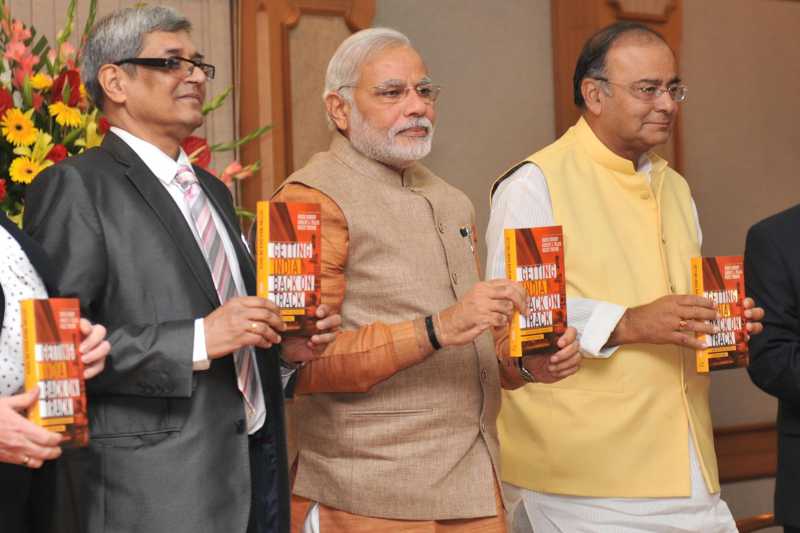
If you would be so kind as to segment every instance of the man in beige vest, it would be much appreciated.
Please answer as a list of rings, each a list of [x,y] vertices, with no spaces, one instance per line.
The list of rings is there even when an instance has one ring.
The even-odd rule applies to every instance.
[[[585,44],[574,74],[574,97],[583,117],[563,137],[508,171],[494,187],[488,235],[488,277],[504,277],[502,228],[561,224],[564,230],[569,322],[580,330],[582,349],[588,354],[579,373],[548,389],[537,385],[505,393],[499,426],[506,493],[524,504],[516,517],[532,523],[536,533],[565,532],[617,533],[674,531],[711,533],[737,531],[727,505],[721,500],[708,400],[709,376],[695,371],[694,349],[701,346],[694,333],[711,333],[716,312],[711,301],[690,295],[689,258],[700,255],[701,236],[695,207],[686,181],[650,150],[668,140],[678,108],[688,92],[678,76],[675,56],[661,36],[641,24],[622,22],[601,30]],[[763,313],[749,298],[746,303],[749,333],[760,332]]]
[[[496,418],[500,404],[500,385],[521,386],[523,374],[551,382],[575,373],[580,358],[573,328],[560,339],[561,350],[550,359],[540,359],[522,368],[506,359],[499,365],[489,328],[506,326],[513,309],[524,306],[524,290],[510,281],[478,282],[473,208],[467,197],[417,162],[430,151],[438,86],[433,84],[421,59],[406,37],[392,29],[369,29],[353,35],[340,46],[328,66],[324,101],[336,131],[329,151],[317,154],[281,186],[275,200],[319,202],[322,210],[322,300],[341,310],[345,329],[321,356],[298,371],[294,412],[297,448],[292,518],[295,531],[330,533],[385,532],[505,532],[503,505],[500,498]]]

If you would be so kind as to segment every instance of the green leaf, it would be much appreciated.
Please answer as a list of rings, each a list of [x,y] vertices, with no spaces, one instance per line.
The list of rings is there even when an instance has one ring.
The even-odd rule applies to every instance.
[[[240,139],[227,143],[220,143],[210,146],[210,151],[215,152],[221,152],[233,150],[256,139],[272,129],[273,125],[265,125],[257,129]]]
[[[238,206],[235,210],[236,214],[238,217],[246,219],[251,220],[255,219],[256,217],[255,213],[246,209],[239,207]]]
[[[78,127],[73,129],[61,140],[61,144],[68,146],[74,142],[84,131],[86,127]]]
[[[70,0],[67,8],[66,19],[63,29],[58,33],[56,39],[60,50],[60,45],[67,41],[71,35],[73,29],[76,6],[76,0]]]
[[[205,104],[202,109],[202,113],[204,116],[213,111],[219,108],[224,102],[227,97],[233,91],[233,85],[221,93]]]
[[[29,76],[26,73],[23,84],[22,91],[23,104],[25,108],[32,108],[32,89]]]
[[[94,24],[96,16],[97,6],[97,0],[91,0],[89,6],[86,23],[83,30],[81,38],[81,45],[80,49],[79,54],[83,51],[84,45],[88,39],[89,34]]]
[[[40,56],[44,53],[46,54],[47,50],[45,49],[49,49],[48,42],[46,36],[41,36],[34,47],[33,47],[31,51],[33,55]]]

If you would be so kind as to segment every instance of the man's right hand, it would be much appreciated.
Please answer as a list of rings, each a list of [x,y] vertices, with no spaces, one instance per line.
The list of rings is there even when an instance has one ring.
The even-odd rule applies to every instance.
[[[250,346],[257,346],[263,348],[270,348],[273,344],[281,343],[279,332],[283,332],[286,328],[280,317],[278,307],[272,302],[263,298],[252,296],[245,296],[231,299],[204,318],[204,326],[206,346],[209,359],[216,359],[232,353],[242,348]]]
[[[608,341],[607,346],[613,346],[638,343],[663,344],[673,344],[694,349],[705,349],[704,340],[696,338],[695,333],[714,334],[716,328],[709,322],[718,318],[715,303],[709,299],[692,295],[668,295],[660,298],[648,304],[626,310]]]
[[[435,323],[437,339],[443,347],[468,344],[485,331],[491,327],[502,327],[508,324],[515,309],[522,312],[525,307],[526,292],[520,283],[504,279],[497,279],[489,281],[476,283],[464,297],[452,306],[440,312],[438,316],[439,322]]]
[[[31,468],[40,468],[45,460],[57,458],[62,453],[59,444],[62,440],[62,435],[47,430],[27,420],[21,413],[33,406],[39,397],[38,388],[24,393],[6,397],[0,397],[0,462],[18,464]]]

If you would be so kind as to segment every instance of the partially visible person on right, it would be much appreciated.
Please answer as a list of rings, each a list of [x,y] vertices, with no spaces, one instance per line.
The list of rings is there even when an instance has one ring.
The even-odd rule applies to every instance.
[[[796,503],[800,485],[800,246],[796,237],[800,229],[800,204],[772,216],[752,226],[747,234],[745,258],[746,292],[764,308],[765,312],[763,335],[751,337],[750,345],[751,361],[748,371],[753,382],[764,391],[778,398],[778,463],[774,504],[776,521],[784,526],[785,533],[800,533],[800,508]]]

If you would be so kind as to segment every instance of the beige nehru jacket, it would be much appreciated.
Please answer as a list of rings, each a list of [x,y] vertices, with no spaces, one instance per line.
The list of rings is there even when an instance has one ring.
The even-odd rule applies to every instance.
[[[495,424],[500,402],[499,372],[491,335],[487,332],[470,345],[439,350],[417,364],[401,370],[363,393],[319,393],[297,396],[294,406],[298,459],[294,493],[353,514],[409,520],[436,520],[496,515],[495,488],[498,448]],[[336,133],[329,151],[315,155],[304,168],[293,174],[284,184],[297,183],[319,190],[335,202],[346,218],[350,238],[345,269],[346,287],[341,310],[345,330],[354,330],[375,322],[396,323],[432,314],[453,304],[479,280],[469,238],[462,236],[461,228],[473,228],[474,211],[467,197],[417,163],[401,174],[354,151],[347,139]]]

